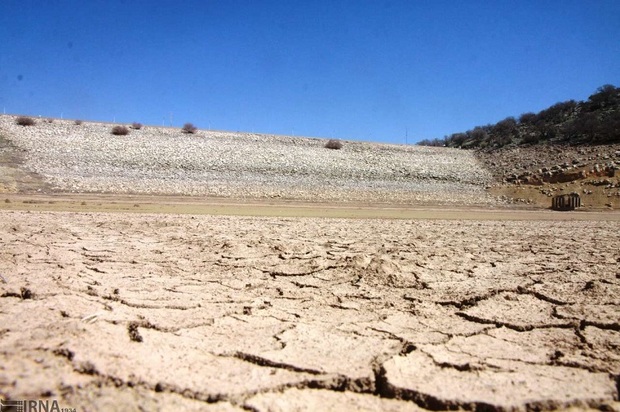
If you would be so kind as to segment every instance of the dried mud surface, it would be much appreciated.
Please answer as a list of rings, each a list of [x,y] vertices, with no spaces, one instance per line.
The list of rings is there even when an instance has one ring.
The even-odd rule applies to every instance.
[[[619,410],[620,362],[620,227],[619,221],[477,220],[452,220],[297,218],[108,213],[36,212],[0,210],[0,399],[55,398],[61,406],[89,410],[206,410],[210,411],[369,410],[533,410],[566,408]]]

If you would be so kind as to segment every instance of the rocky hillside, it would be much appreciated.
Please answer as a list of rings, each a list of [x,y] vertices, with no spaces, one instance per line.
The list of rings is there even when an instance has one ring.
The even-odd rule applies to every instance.
[[[620,208],[620,182],[619,178],[620,160],[620,89],[610,85],[601,87],[585,101],[577,102],[573,100],[558,103],[538,113],[525,113],[517,119],[509,117],[493,125],[482,126],[463,133],[457,133],[445,138],[421,142],[422,145],[451,147],[471,150],[494,176],[495,180],[491,193],[510,203],[527,204],[549,208],[551,196],[564,193],[578,193],[582,198],[582,203],[587,208]]]
[[[549,207],[551,203],[550,198],[557,194],[579,193],[586,208],[607,208],[620,209],[620,144],[609,144],[611,145],[579,146],[545,145],[508,147],[490,151],[475,151],[480,160],[494,176],[496,181],[492,186],[492,193],[511,203],[536,205],[542,207]]]
[[[42,191],[164,194],[266,199],[272,198],[330,202],[336,201],[382,203],[447,204],[494,204],[496,200],[485,191],[493,179],[471,152],[455,149],[379,144],[343,141],[341,150],[332,150],[325,147],[327,141],[321,139],[197,130],[194,134],[177,129],[156,127],[128,128],[129,135],[112,135],[113,124],[36,119],[34,125],[18,126],[16,116],[0,116],[0,161],[5,181],[0,177],[0,190],[33,190],[33,184],[23,184],[39,176]],[[20,181],[6,177],[23,176]]]
[[[453,134],[442,139],[426,140],[419,143],[420,145],[441,146],[492,151],[503,147],[526,146],[542,144],[561,145],[594,145],[620,143],[620,89],[612,85],[606,85],[601,87],[585,101],[579,101],[571,100],[558,103],[538,113],[523,113],[518,119],[509,116],[493,125],[479,126],[466,132]]]

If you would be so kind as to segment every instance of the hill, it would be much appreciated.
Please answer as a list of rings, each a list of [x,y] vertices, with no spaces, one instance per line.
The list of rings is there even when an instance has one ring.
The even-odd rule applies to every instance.
[[[419,141],[419,145],[451,147],[469,149],[484,149],[488,151],[510,146],[528,146],[540,144],[563,145],[591,145],[620,143],[620,89],[612,85],[603,85],[585,101],[570,100],[557,103],[548,108],[537,113],[522,113],[518,118],[508,117],[492,125],[480,126],[465,132],[453,134],[442,139],[427,140]]]
[[[551,197],[557,194],[578,193],[582,198],[582,204],[589,208],[620,208],[620,183],[617,171],[620,167],[620,88],[605,84],[585,101],[578,102],[571,100],[559,103],[537,113],[524,113],[517,119],[509,117],[493,125],[481,126],[467,132],[454,134],[446,138],[419,142],[424,145],[469,149],[493,175],[496,182],[489,191],[509,203],[528,204],[549,207]]]
[[[285,199],[306,201],[420,204],[443,204],[490,205],[497,201],[484,190],[494,179],[472,153],[456,149],[378,144],[362,142],[342,141],[342,149],[332,150],[325,147],[327,140],[323,139],[199,130],[194,135],[178,129],[145,126],[139,130],[128,128],[129,135],[112,135],[112,124],[85,122],[79,125],[72,121],[35,119],[33,126],[21,126],[16,123],[17,116],[0,116],[0,166],[4,171],[0,176],[0,191],[39,191],[56,192],[185,195],[248,199]]]

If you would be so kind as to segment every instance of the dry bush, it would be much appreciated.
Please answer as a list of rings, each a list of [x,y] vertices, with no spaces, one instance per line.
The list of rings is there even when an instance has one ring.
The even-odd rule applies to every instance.
[[[342,144],[339,140],[334,139],[330,139],[325,145],[324,147],[330,149],[338,150],[341,149],[343,145]]]
[[[127,127],[118,125],[112,128],[112,134],[115,135],[121,136],[128,135],[130,131],[129,130]]]
[[[131,127],[136,130],[140,130],[143,126],[142,124],[137,122],[133,122]]]
[[[21,116],[16,119],[16,124],[22,126],[31,126],[35,125],[35,120],[29,117],[23,116]]]
[[[50,118],[48,118],[47,117],[46,122],[50,124],[54,122],[54,119]]]
[[[182,130],[184,133],[193,134],[198,130],[192,123],[187,123],[183,126]]]
[[[75,120],[75,125],[82,125],[83,123],[83,121],[81,120]]]

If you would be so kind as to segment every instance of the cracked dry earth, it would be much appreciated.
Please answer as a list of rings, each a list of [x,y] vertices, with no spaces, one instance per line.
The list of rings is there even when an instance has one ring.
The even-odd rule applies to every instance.
[[[87,410],[205,410],[209,411],[370,410],[437,410],[458,408],[476,410],[600,409],[620,410],[620,245],[620,222],[520,221],[367,220],[33,212],[0,212],[0,396],[6,399],[57,398],[61,406]]]

